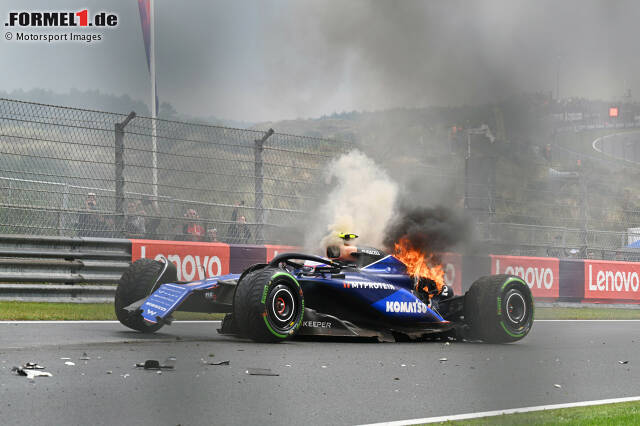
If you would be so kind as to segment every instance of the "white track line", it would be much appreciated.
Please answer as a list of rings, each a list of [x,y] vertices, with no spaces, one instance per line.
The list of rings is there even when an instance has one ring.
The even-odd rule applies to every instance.
[[[52,320],[35,320],[33,321],[0,321],[0,324],[62,324],[60,325],[69,324],[119,324],[119,321],[111,320],[105,320],[101,321],[97,320],[67,320],[69,321],[61,320],[56,321]],[[221,320],[177,320],[173,323],[199,323],[204,324],[221,323]]]
[[[605,320],[583,319],[584,320],[576,319],[566,319],[562,320],[558,319],[548,319],[546,320],[534,320],[534,322],[600,322],[604,323],[613,322],[636,322],[640,321],[640,319],[624,319],[620,320],[620,319]]]
[[[0,322],[0,324],[118,324],[120,321],[112,320],[5,320]],[[640,319],[607,320],[586,320],[570,319],[558,320],[549,319],[545,320],[536,320],[533,322],[598,322],[602,323],[625,322],[640,322]],[[220,323],[220,320],[177,320],[173,323],[193,323],[197,324],[214,323]]]
[[[550,410],[576,407],[580,407],[627,402],[640,401],[640,396],[609,399],[586,401],[571,403],[537,406],[500,410],[481,412],[435,417],[413,419],[362,425],[363,426],[399,426],[461,420],[489,417],[510,414]]]

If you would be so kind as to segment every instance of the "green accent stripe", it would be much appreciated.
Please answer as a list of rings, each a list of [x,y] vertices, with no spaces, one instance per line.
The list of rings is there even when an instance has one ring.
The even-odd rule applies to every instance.
[[[301,308],[301,312],[300,317],[297,324],[293,327],[294,330],[298,329],[300,326],[304,316],[304,298],[302,299]]]
[[[502,320],[501,322],[500,320],[500,324],[506,333],[510,336],[515,338],[519,338],[524,336],[524,333],[519,334],[515,334],[509,331]]]
[[[531,312],[532,310],[531,317],[531,322],[532,324],[535,319],[535,303],[532,303],[531,306]]]
[[[528,287],[527,283],[522,279],[518,277],[510,277],[504,282],[501,288],[502,291],[510,282],[517,281],[522,283]]]
[[[266,315],[263,315],[263,319],[269,330],[272,334],[279,338],[283,338],[283,339],[287,337],[287,335],[284,335],[276,332],[271,326],[268,320],[267,319]]]
[[[299,287],[300,287],[300,285],[296,278],[290,274],[285,272],[276,272],[271,278],[270,282],[271,282],[276,278],[280,276],[285,276],[289,278]]]
[[[273,280],[280,276],[285,276],[290,279],[300,288],[300,285],[296,278],[290,274],[285,272],[276,272],[271,278],[269,284],[265,285],[265,289],[263,293],[262,304],[265,303],[269,285],[273,282]],[[269,331],[275,336],[284,339],[289,335],[279,333],[274,330],[268,320],[266,312],[264,316],[263,314],[263,319]],[[295,330],[300,327],[304,314],[304,298],[301,305],[301,312],[300,317],[298,321],[291,330]]]

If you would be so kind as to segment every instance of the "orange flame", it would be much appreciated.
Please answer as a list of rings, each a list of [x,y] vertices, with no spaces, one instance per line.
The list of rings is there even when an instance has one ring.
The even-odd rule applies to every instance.
[[[414,248],[406,237],[402,237],[395,245],[394,256],[406,265],[410,275],[414,277],[420,277],[429,279],[434,281],[439,292],[444,284],[444,269],[437,261],[435,254],[424,253]]]

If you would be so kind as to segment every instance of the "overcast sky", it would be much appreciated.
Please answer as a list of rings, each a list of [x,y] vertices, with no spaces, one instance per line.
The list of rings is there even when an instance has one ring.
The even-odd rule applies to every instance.
[[[620,96],[627,87],[640,96],[640,54],[639,31],[640,1],[537,0],[450,1],[317,1],[286,0],[186,1],[156,0],[156,44],[158,93],[160,100],[170,102],[181,113],[256,122],[301,117],[314,117],[339,111],[490,102],[520,91],[555,91],[556,71],[560,70],[560,95],[612,99]],[[60,92],[93,89],[118,95],[125,94],[149,102],[150,85],[136,0],[97,1],[93,0],[31,1],[5,0],[0,7],[1,21],[6,22],[9,11],[66,10],[113,11],[120,16],[118,28],[102,31],[104,40],[98,44],[26,42],[0,40],[3,74],[0,90],[44,88]],[[2,27],[4,31],[49,32]]]

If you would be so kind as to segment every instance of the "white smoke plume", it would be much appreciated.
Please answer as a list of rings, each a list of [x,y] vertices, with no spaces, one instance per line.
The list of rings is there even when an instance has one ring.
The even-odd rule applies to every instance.
[[[398,185],[390,179],[386,172],[372,160],[360,151],[354,150],[340,157],[329,164],[326,176],[332,187],[325,203],[318,208],[317,215],[311,228],[305,245],[312,250],[318,250],[318,241],[323,249],[336,238],[336,234],[340,232],[347,232],[359,235],[358,244],[376,247],[381,247],[385,236],[385,230],[393,215],[399,191]]]

